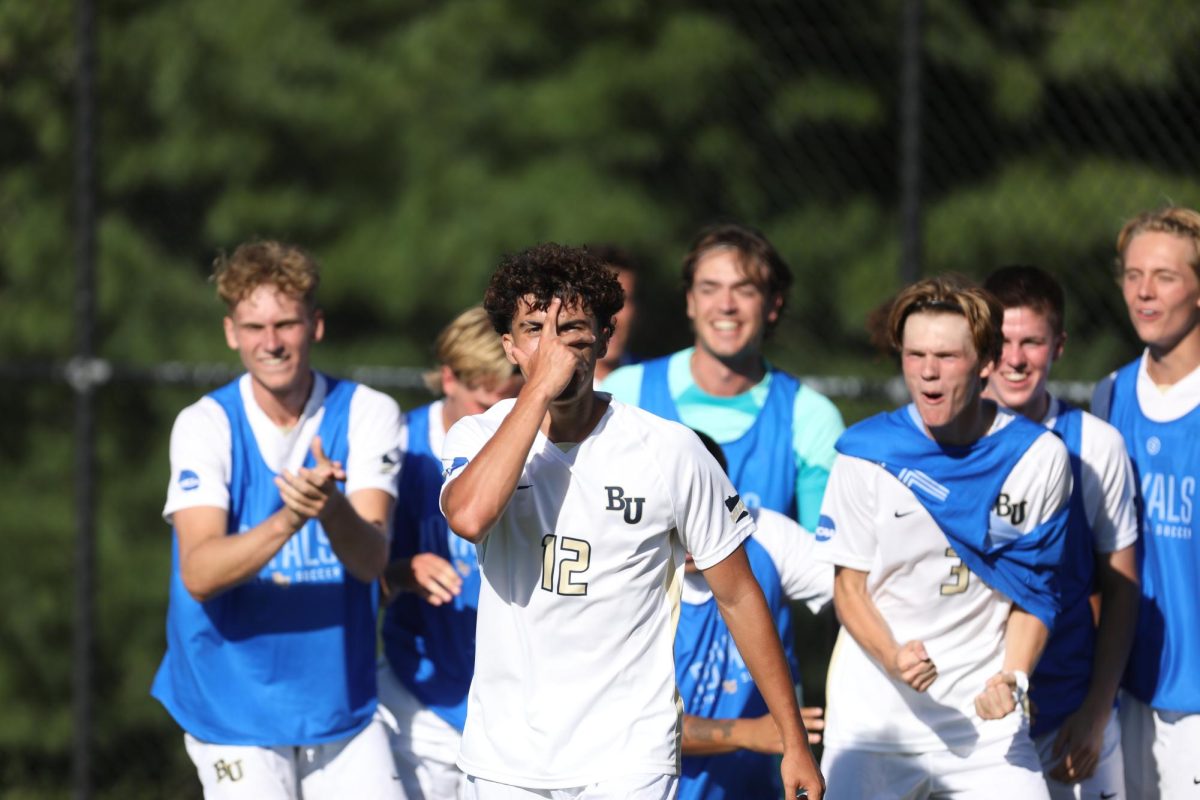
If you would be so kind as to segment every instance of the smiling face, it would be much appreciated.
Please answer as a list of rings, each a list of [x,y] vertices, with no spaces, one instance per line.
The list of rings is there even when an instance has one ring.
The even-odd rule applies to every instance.
[[[736,361],[759,357],[768,327],[778,319],[782,297],[766,295],[760,286],[765,282],[755,280],[739,262],[738,251],[729,247],[718,247],[708,251],[697,261],[691,285],[687,292],[687,313],[694,325],[697,348],[722,361]],[[765,270],[761,265],[753,264],[748,269]]]
[[[323,319],[320,312],[310,308],[303,300],[284,293],[273,284],[261,284],[233,307],[223,322],[228,346],[237,351],[252,380],[253,391],[261,406],[276,401],[296,412],[297,401],[301,409],[308,395],[312,379],[309,357],[310,346],[323,337]]]
[[[1003,345],[1000,359],[988,382],[987,393],[1003,405],[1038,422],[1045,416],[1049,401],[1046,385],[1052,363],[1061,356],[1066,337],[1056,333],[1047,316],[1027,306],[1005,308],[1003,324]]]
[[[591,331],[595,337],[593,344],[578,342],[572,345],[582,356],[574,376],[556,399],[556,403],[569,403],[592,390],[596,361],[605,354],[606,337],[594,315],[576,304],[561,307],[558,313],[557,328],[560,337],[567,337],[578,332]],[[520,350],[527,357],[532,357],[540,345],[542,329],[546,321],[547,313],[545,309],[538,310],[533,307],[534,297],[527,296],[519,301],[510,332],[502,335],[502,342],[510,362],[520,366],[520,362],[513,354],[513,350]]]
[[[916,312],[905,319],[900,356],[904,380],[927,431],[937,440],[957,444],[968,443],[978,436],[978,424],[981,417],[981,394],[985,380],[992,371],[991,363],[980,363],[966,318],[959,314],[944,312]]]
[[[1196,258],[1195,247],[1189,239],[1169,233],[1151,231],[1138,234],[1126,247],[1120,279],[1123,294],[1133,325],[1141,341],[1160,354],[1171,351],[1186,337],[1195,332],[1200,321],[1200,281],[1190,263]]]

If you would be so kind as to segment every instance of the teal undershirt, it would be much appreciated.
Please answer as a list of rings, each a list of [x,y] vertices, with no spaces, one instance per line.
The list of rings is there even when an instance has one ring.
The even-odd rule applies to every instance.
[[[795,397],[792,451],[796,454],[798,521],[810,531],[816,528],[821,501],[835,454],[834,444],[845,427],[840,413],[830,400],[804,384]],[[692,428],[704,432],[720,443],[731,442],[743,436],[754,423],[765,402],[770,386],[771,374],[769,370],[763,380],[747,391],[731,397],[722,397],[709,394],[696,385],[691,373],[690,362],[694,348],[688,348],[672,355],[668,364],[668,388],[682,422]],[[639,405],[643,370],[642,365],[631,365],[616,370],[604,381],[601,388],[619,400],[631,405]]]

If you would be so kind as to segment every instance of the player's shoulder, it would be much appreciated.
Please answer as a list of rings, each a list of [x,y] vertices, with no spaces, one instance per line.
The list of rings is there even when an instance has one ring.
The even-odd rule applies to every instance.
[[[1085,456],[1088,452],[1095,453],[1126,453],[1126,447],[1123,435],[1116,427],[1102,418],[1088,411],[1080,410],[1081,418],[1081,436],[1084,442]]]
[[[228,414],[218,401],[210,395],[205,395],[183,409],[177,414],[174,426],[174,432],[193,434],[201,436],[210,431],[228,430],[230,426]]]
[[[664,451],[663,455],[671,455],[673,451],[681,448],[689,450],[697,449],[704,450],[703,445],[692,429],[678,422],[666,419],[639,407],[625,402],[614,396],[609,396],[608,401],[612,407],[614,418],[619,417],[622,429],[644,439]]]

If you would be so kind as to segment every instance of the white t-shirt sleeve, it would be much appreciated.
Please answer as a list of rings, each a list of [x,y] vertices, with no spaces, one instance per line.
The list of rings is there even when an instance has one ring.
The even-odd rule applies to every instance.
[[[455,423],[447,433],[442,450],[443,482],[439,498],[439,506],[445,515],[445,508],[443,504],[446,487],[461,474],[463,469],[480,451],[494,432],[486,430],[481,424],[479,417],[465,416]]]
[[[1099,553],[1111,553],[1134,544],[1138,537],[1138,521],[1135,501],[1136,487],[1133,471],[1123,438],[1116,428],[1092,415],[1084,414],[1081,436],[1082,461],[1081,468],[1082,498],[1093,534],[1095,551]]]
[[[719,465],[690,430],[677,426],[673,442],[663,442],[672,456],[675,479],[674,495],[676,526],[697,567],[704,571],[728,557],[755,529],[753,518]]]
[[[875,560],[877,549],[875,522],[877,482],[883,470],[872,462],[838,453],[835,459],[823,501],[820,525],[816,533],[817,545],[815,549],[818,558],[829,563],[869,573]]]
[[[170,438],[169,456],[171,472],[163,515],[168,524],[172,524],[173,514],[180,509],[201,506],[229,509],[228,485],[231,467],[231,432],[228,418],[219,403],[208,396],[181,410],[175,421]]]
[[[1046,431],[1034,441],[1012,469],[1001,489],[1001,494],[990,514],[989,535],[996,539],[1012,538],[1029,533],[1069,503],[1072,484],[1070,461],[1066,447],[1054,432]]]
[[[402,458],[403,423],[398,404],[390,396],[360,384],[351,399],[348,428],[348,462],[345,466],[347,474],[345,494],[349,496],[361,489],[380,489],[395,497]]]
[[[772,510],[760,508],[754,512],[757,529],[754,538],[770,555],[777,568],[784,593],[790,600],[805,602],[813,613],[818,613],[833,597],[833,568],[828,562],[817,559],[815,551],[816,543],[813,535],[793,520]]]

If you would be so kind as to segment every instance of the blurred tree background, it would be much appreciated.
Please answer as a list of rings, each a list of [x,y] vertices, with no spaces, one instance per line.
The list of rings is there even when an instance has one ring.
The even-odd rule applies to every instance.
[[[98,9],[99,356],[116,364],[234,362],[219,333],[220,308],[206,279],[214,254],[252,236],[286,238],[310,248],[322,262],[329,337],[317,350],[317,364],[336,373],[354,365],[426,366],[433,335],[459,310],[477,300],[498,255],[541,241],[613,241],[639,252],[649,266],[633,348],[649,356],[689,342],[676,268],[690,235],[703,223],[732,218],[763,228],[797,272],[790,310],[769,348],[773,361],[803,374],[884,376],[893,366],[870,350],[862,325],[868,313],[900,285],[900,30],[911,0],[711,1],[328,0],[108,0]],[[1055,376],[1092,381],[1136,352],[1112,278],[1112,243],[1122,221],[1147,206],[1200,203],[1200,8],[1186,0],[924,0],[921,35],[922,273],[956,270],[978,277],[1000,264],[1031,261],[1054,271],[1068,287],[1070,346]],[[199,788],[174,724],[146,693],[162,649],[170,533],[159,517],[167,474],[167,435],[175,413],[203,390],[117,380],[99,390],[99,556],[96,790],[103,797],[198,797]],[[6,477],[0,500],[8,558],[0,585],[0,793],[11,798],[65,796],[70,789],[71,397],[64,384],[5,376],[0,447]],[[0,0],[0,363],[61,364],[73,353],[72,168],[73,6],[68,0]],[[848,422],[859,419],[879,402],[840,398]],[[426,398],[400,395],[406,407]]]

